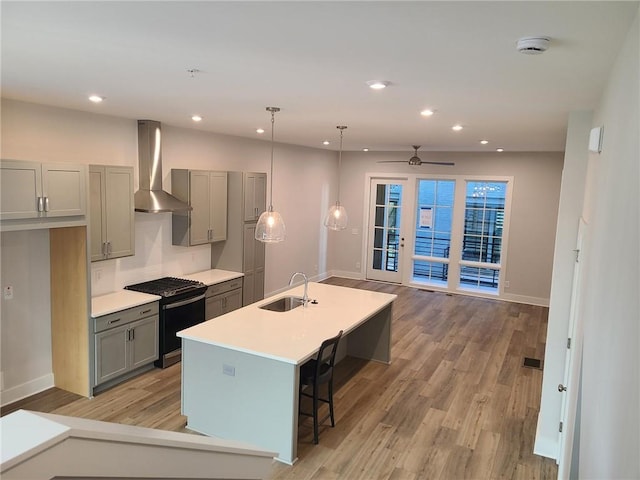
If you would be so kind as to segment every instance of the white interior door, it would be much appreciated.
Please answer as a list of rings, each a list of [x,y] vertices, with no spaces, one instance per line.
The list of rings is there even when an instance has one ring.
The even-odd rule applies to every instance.
[[[372,178],[370,185],[370,196],[367,259],[366,277],[368,279],[399,283],[402,281],[402,257],[405,236],[402,229],[403,199],[406,181],[402,179],[388,179]]]
[[[582,347],[582,323],[580,315],[580,298],[582,277],[584,273],[581,267],[581,258],[586,230],[586,224],[581,217],[579,225],[575,252],[576,256],[574,267],[570,307],[567,349],[565,367],[564,383],[558,386],[559,394],[563,395],[561,414],[561,423],[562,427],[560,433],[558,464],[558,479],[569,478],[573,445],[581,363]]]

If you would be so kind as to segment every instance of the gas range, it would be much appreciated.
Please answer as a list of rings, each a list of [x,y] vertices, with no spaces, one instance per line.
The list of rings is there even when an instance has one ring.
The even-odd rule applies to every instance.
[[[199,290],[206,289],[206,285],[198,281],[172,277],[164,277],[158,279],[131,285],[125,287],[125,289],[151,294],[158,295],[164,298],[171,297],[182,294],[192,292],[196,292]]]

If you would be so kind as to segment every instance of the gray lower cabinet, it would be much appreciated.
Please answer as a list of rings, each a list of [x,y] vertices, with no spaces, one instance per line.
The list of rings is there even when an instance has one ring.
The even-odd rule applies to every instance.
[[[158,301],[100,317],[94,318],[95,338],[95,386],[99,385],[124,375],[138,368],[151,363],[158,359],[159,340],[158,335]]]
[[[208,320],[219,316],[242,307],[242,287],[243,279],[239,278],[209,286],[206,294],[205,313],[205,318]]]

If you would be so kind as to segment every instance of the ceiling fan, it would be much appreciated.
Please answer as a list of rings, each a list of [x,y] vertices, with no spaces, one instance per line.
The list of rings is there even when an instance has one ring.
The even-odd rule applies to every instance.
[[[397,160],[380,161],[376,163],[407,163],[412,166],[419,166],[423,164],[441,165],[450,166],[456,165],[454,162],[446,162],[426,161],[422,161],[418,156],[418,150],[420,147],[420,145],[413,145],[414,151],[415,149],[414,155],[407,161]]]

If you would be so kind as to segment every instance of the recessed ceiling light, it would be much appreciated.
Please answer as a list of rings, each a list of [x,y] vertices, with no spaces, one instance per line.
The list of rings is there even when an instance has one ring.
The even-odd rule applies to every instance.
[[[372,89],[376,90],[380,90],[386,88],[390,83],[389,81],[377,80],[370,80],[372,81],[367,81],[366,84]]]
[[[327,140],[326,140],[321,143],[324,145],[328,145],[331,143]]]
[[[498,152],[502,152],[505,150],[502,148],[497,148],[496,151]]]
[[[194,115],[191,117],[194,122],[198,122],[202,121],[203,118],[201,116],[197,115]]]
[[[362,149],[364,152],[368,152],[369,150],[369,148],[364,148]]]
[[[264,129],[260,128],[257,128],[256,131],[256,133],[261,134],[265,133],[264,132]]]
[[[96,103],[100,103],[106,98],[98,95],[91,95],[88,97],[91,102]]]
[[[460,131],[464,128],[462,127],[464,126],[457,124],[452,127],[452,130],[456,131]]]
[[[484,145],[485,145],[489,143],[488,140],[481,140],[480,143]]]
[[[430,109],[426,109],[422,111],[421,110],[420,114],[427,117],[432,116],[435,112],[435,110]]]

